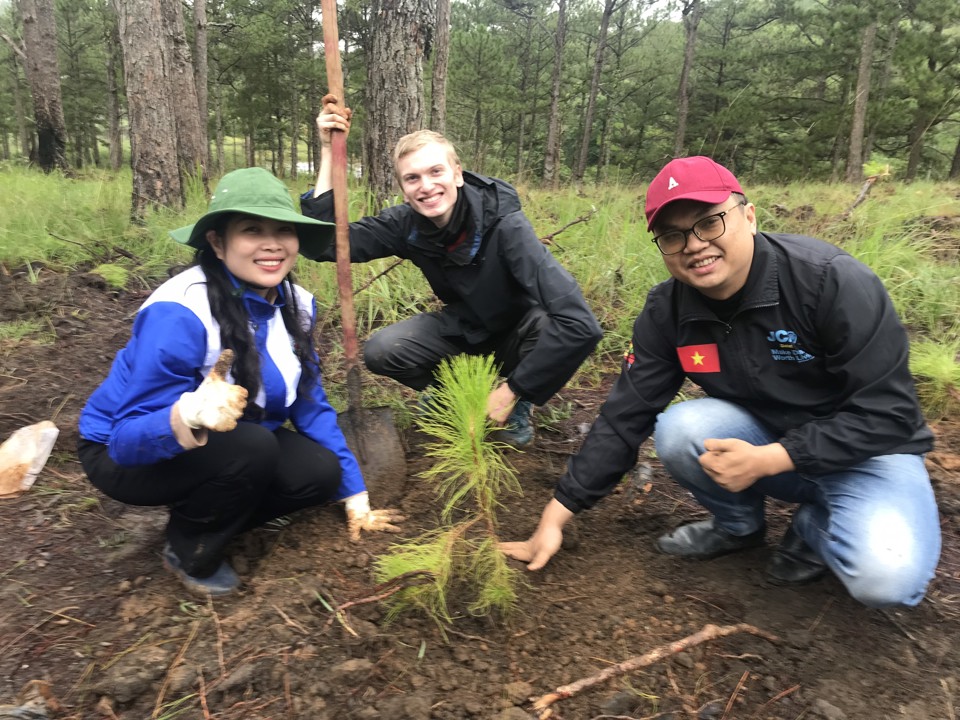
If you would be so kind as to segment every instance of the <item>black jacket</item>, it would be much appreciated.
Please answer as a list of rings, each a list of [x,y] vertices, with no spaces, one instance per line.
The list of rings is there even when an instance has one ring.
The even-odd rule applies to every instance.
[[[538,405],[547,402],[569,379],[602,338],[602,330],[583,297],[577,283],[540,241],[522,210],[516,190],[506,182],[464,171],[464,192],[469,205],[475,232],[450,253],[445,246],[427,241],[417,232],[413,210],[406,204],[391,207],[374,217],[366,217],[350,224],[351,263],[392,256],[409,259],[422,271],[437,296],[443,303],[444,334],[477,344],[513,327],[533,305],[541,305],[550,317],[533,350],[524,356],[507,381],[516,394]],[[310,192],[301,197],[301,208],[306,216],[328,221],[334,220],[332,190],[314,198]],[[335,261],[334,245],[312,260]]]
[[[755,236],[754,260],[737,309],[726,323],[717,318],[697,290],[671,279],[654,286],[633,329],[633,344],[618,378],[578,454],[571,458],[554,496],[574,513],[590,507],[609,492],[636,461],[639,445],[652,433],[656,416],[673,400],[686,375],[710,396],[731,401],[747,410],[776,433],[800,473],[829,474],[878,455],[927,452],[932,446],[932,435],[923,418],[908,365],[908,337],[879,278],[869,268],[835,246],[805,236],[759,234]],[[700,363],[719,358],[719,367],[710,372],[684,372],[678,349],[703,345]]]

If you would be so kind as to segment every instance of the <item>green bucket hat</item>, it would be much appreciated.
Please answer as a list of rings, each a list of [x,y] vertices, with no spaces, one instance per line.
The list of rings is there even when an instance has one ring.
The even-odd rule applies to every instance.
[[[226,213],[241,213],[296,224],[300,245],[300,253],[308,257],[316,257],[335,241],[334,224],[309,218],[298,212],[285,185],[264,168],[253,168],[236,169],[222,177],[210,201],[207,211],[195,224],[170,231],[170,235],[178,242],[200,249],[206,242],[206,231],[215,228],[218,217]]]

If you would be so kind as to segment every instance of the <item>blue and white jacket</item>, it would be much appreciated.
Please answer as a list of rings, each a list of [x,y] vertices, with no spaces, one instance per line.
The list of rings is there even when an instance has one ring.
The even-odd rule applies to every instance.
[[[122,466],[148,465],[174,457],[185,450],[175,437],[170,420],[171,408],[184,392],[195,391],[218,359],[221,349],[219,324],[211,315],[204,271],[195,265],[161,285],[138,310],[129,342],[117,355],[107,378],[90,397],[80,416],[79,429],[82,438],[107,445],[110,457]],[[342,472],[342,483],[335,501],[366,490],[360,469],[339,427],[335,410],[329,404],[319,378],[308,397],[297,396],[301,367],[280,313],[284,300],[282,286],[275,305],[247,289],[243,296],[260,358],[261,386],[255,402],[266,411],[259,424],[273,431],[290,419],[297,431],[338,455]],[[300,286],[294,286],[305,327],[311,327],[315,318],[315,299]]]

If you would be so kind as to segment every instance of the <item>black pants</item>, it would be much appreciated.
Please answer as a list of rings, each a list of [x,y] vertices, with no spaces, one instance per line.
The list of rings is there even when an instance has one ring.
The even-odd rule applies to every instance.
[[[207,444],[156,464],[124,467],[117,464],[109,457],[106,445],[81,439],[78,446],[79,457],[90,482],[107,496],[124,503],[143,506],[169,506],[170,514],[167,530],[167,539],[187,573],[199,577],[211,574],[220,564],[225,546],[238,534],[279,516],[331,500],[340,485],[341,469],[335,454],[306,437],[282,428],[272,432],[256,424],[240,423],[235,430],[224,433],[209,432]]]
[[[443,325],[442,312],[430,312],[421,314],[379,330],[366,341],[364,348],[364,361],[370,372],[390,377],[415,390],[422,390],[434,382],[434,371],[444,359],[461,354],[480,355],[493,354],[503,376],[509,376],[525,355],[535,346],[541,328],[549,317],[541,306],[533,306],[513,328],[476,345],[469,344],[463,337],[441,335]]]

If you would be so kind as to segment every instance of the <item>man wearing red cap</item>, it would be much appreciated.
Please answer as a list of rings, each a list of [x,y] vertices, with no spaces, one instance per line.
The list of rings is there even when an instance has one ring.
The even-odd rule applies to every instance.
[[[789,528],[767,564],[766,573],[775,584],[803,584],[833,572],[856,600],[873,607],[919,604],[934,573],[941,544],[938,510],[922,457],[932,446],[932,434],[922,415],[908,365],[908,337],[881,282],[870,269],[837,247],[808,237],[758,232],[755,209],[730,171],[705,156],[672,160],[652,181],[646,197],[647,226],[672,278],[652,288],[634,326],[632,343],[620,375],[578,454],[572,457],[530,540],[503,544],[503,551],[539,570],[560,548],[564,523],[608,494],[636,461],[639,445],[653,433],[662,465],[713,515],[710,519],[683,525],[657,539],[659,551],[684,558],[707,559],[765,544],[764,500],[767,496],[798,504]],[[699,385],[708,396],[670,405],[686,377]]]

